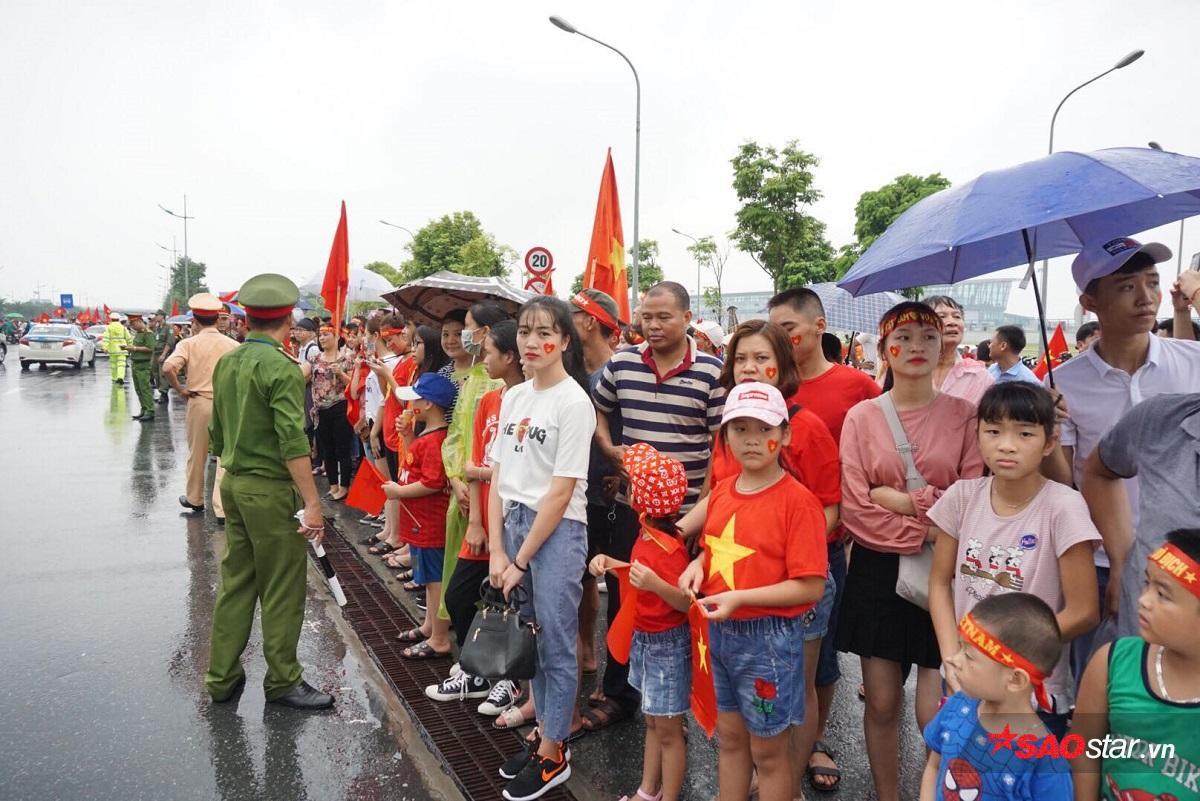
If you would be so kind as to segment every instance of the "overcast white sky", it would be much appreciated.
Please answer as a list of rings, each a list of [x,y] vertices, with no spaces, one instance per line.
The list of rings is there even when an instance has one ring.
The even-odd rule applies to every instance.
[[[302,281],[324,267],[342,198],[348,203],[352,263],[404,260],[407,235],[376,222],[381,217],[413,229],[444,213],[470,208],[500,241],[522,251],[538,243],[553,251],[560,292],[583,267],[606,146],[613,147],[627,240],[633,241],[634,93],[631,73],[615,54],[547,23],[553,13],[622,49],[637,66],[644,86],[640,236],[659,240],[667,276],[694,288],[696,269],[674,227],[696,236],[729,232],[737,209],[728,161],[747,137],[779,145],[792,138],[823,160],[816,175],[825,197],[814,209],[836,246],[851,240],[856,198],[901,174],[940,171],[957,184],[983,171],[1044,155],[1051,112],[1064,93],[1140,46],[1147,56],[1076,94],[1059,114],[1056,148],[1085,150],[1159,142],[1172,151],[1200,154],[1200,114],[1193,89],[1200,70],[1200,4],[1191,0],[973,3],[951,2],[538,2],[121,2],[2,1],[0,18],[0,294],[13,297],[73,291],[78,303],[149,307],[159,301],[168,256],[155,243],[183,242],[182,227],[155,204],[178,210],[188,195],[190,256],[208,263],[210,288],[230,290],[258,271],[279,271]],[[733,251],[725,291],[769,288],[769,280],[746,255]],[[1050,314],[1067,317],[1076,303],[1066,263],[1052,265]],[[1185,259],[1200,247],[1200,220],[1185,238]],[[1175,249],[1178,225],[1155,233]]]

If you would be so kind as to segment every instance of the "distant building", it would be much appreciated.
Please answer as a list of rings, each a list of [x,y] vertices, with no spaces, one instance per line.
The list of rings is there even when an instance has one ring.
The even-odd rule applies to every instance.
[[[967,331],[990,333],[1001,325],[1017,325],[1029,332],[1036,332],[1037,318],[1011,314],[1006,311],[1012,290],[1017,281],[1009,278],[983,278],[952,285],[931,285],[924,288],[923,296],[946,295],[952,297],[964,307],[964,314]]]

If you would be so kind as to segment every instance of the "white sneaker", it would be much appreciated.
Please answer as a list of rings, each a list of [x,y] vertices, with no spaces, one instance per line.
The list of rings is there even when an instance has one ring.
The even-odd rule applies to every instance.
[[[501,714],[507,709],[521,700],[521,693],[519,685],[509,680],[500,680],[493,685],[485,700],[476,708],[479,714],[495,717]]]
[[[456,675],[448,677],[439,684],[426,687],[425,694],[431,699],[437,701],[451,701],[487,697],[489,693],[488,682],[483,679],[469,676],[461,672]]]
[[[459,662],[454,662],[449,670],[449,676],[453,677],[462,673],[464,673]]]

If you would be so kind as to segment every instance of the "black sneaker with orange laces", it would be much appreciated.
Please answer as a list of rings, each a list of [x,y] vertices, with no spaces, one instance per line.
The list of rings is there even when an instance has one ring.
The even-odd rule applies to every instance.
[[[508,801],[533,801],[568,780],[572,774],[569,761],[570,753],[560,747],[557,758],[543,757],[533,753],[518,774],[508,784],[501,795]]]

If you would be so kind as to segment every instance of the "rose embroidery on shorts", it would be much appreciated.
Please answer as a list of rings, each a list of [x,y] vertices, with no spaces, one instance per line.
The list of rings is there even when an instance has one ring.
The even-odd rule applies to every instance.
[[[774,700],[777,695],[777,690],[774,684],[763,679],[759,678],[754,681],[754,689],[757,697],[753,700],[752,705],[764,715],[764,717],[768,717],[774,710]]]

